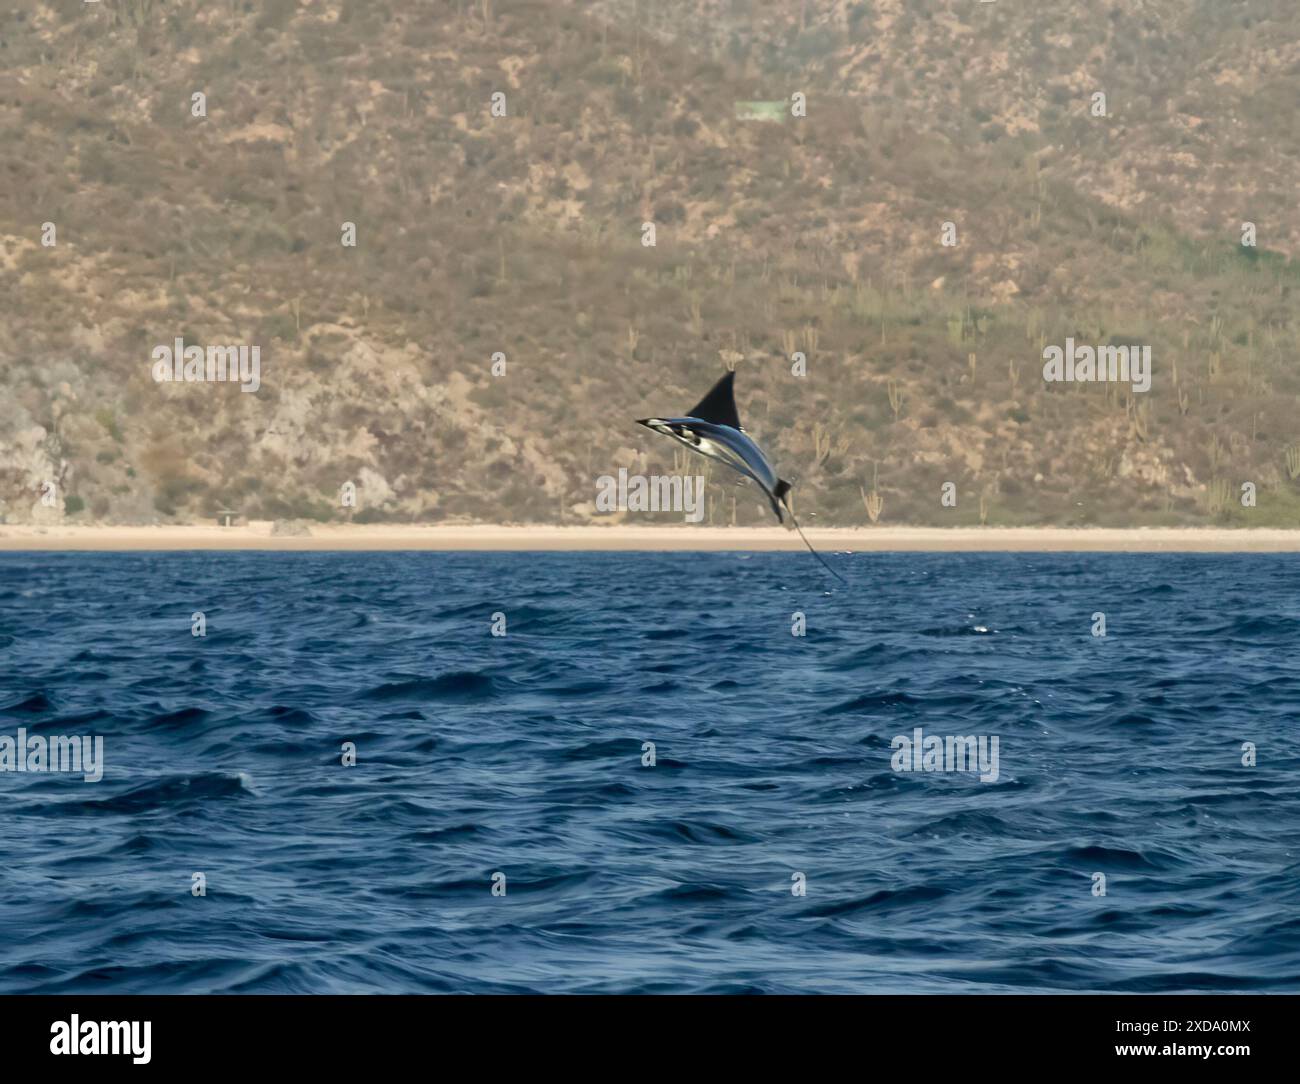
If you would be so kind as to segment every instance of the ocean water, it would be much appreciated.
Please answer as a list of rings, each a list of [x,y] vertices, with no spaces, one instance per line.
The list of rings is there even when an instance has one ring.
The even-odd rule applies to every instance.
[[[739,992],[1275,991],[1300,989],[1299,561],[1286,555],[865,555],[831,557],[853,585],[835,585],[807,554],[219,554],[5,554],[0,562],[0,736],[102,735],[104,776],[0,771],[0,992]],[[997,779],[966,771],[894,771],[895,737],[925,735],[998,738]],[[194,612],[206,615],[206,637],[191,635]],[[356,765],[342,765],[343,742],[356,743]],[[1107,636],[1093,637],[1094,613],[1105,613]]]

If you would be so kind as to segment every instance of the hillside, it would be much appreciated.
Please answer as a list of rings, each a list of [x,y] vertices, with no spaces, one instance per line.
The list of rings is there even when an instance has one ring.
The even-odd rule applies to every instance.
[[[796,508],[825,526],[865,524],[873,491],[880,524],[1203,524],[1300,526],[1300,435],[1296,420],[1300,225],[1290,207],[1300,180],[1300,9],[1282,0],[1071,2],[658,0],[419,2],[415,0],[61,0],[0,11],[0,514],[10,522],[192,522],[229,508],[253,519],[587,523],[600,474],[698,469],[632,419],[686,410],[728,365],[736,365],[741,418],[796,487]],[[1065,341],[1150,344],[1153,388],[1043,382],[1042,349]],[[154,382],[150,352],[174,342],[259,345],[262,387]],[[771,517],[758,494],[710,471],[708,523],[758,524]],[[743,120],[736,103],[788,101],[804,94],[807,116]],[[357,509],[339,508],[344,482],[356,483]],[[1256,484],[1258,507],[1240,507],[1241,483]],[[1258,247],[1242,246],[1242,223],[1256,224]],[[956,224],[956,247],[940,244],[944,222]],[[947,481],[957,486],[956,508],[939,503]],[[794,352],[806,355],[807,376],[791,375]],[[191,115],[193,93],[206,94],[206,116]],[[1098,90],[1109,115],[1091,115]]]

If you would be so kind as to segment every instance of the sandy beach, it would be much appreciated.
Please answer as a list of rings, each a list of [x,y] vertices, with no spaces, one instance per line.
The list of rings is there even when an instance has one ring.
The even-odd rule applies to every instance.
[[[738,528],[657,526],[337,525],[311,525],[307,533],[277,533],[269,520],[235,526],[0,526],[0,551],[154,551],[201,550],[361,551],[372,550],[491,551],[770,551],[803,549],[796,533],[779,528]],[[1300,530],[1191,528],[965,528],[881,527],[873,528],[809,528],[805,533],[823,551],[1048,552],[1300,552]]]

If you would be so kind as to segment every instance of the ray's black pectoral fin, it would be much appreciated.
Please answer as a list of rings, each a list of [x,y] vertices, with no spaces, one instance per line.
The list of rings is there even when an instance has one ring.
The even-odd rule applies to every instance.
[[[785,526],[785,519],[782,508],[788,510],[789,506],[787,496],[792,487],[788,481],[779,478],[772,494],[772,504],[773,510],[781,524]]]
[[[696,406],[689,412],[689,416],[715,424],[727,426],[740,430],[741,426],[734,398],[734,371],[729,371],[722,377]]]

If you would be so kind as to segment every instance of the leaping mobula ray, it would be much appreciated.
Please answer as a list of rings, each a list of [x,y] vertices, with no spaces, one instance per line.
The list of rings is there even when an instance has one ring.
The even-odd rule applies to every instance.
[[[639,419],[638,424],[679,441],[691,450],[715,460],[753,480],[767,497],[779,522],[783,523],[786,512],[810,552],[841,582],[846,582],[811,545],[805,537],[789,504],[788,494],[792,484],[780,478],[762,450],[746,432],[740,422],[734,398],[734,371],[727,371],[697,405],[684,417]]]

